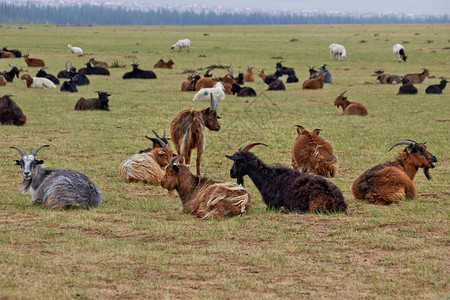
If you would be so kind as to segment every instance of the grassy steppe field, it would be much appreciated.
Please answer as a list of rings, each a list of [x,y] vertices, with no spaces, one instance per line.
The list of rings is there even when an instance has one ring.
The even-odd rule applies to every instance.
[[[16,79],[0,89],[0,95],[11,94],[29,119],[25,127],[0,126],[0,299],[111,299],[212,298],[219,299],[256,298],[313,299],[441,299],[450,297],[449,284],[450,105],[449,88],[441,95],[425,95],[425,88],[440,81],[441,76],[450,77],[450,24],[406,25],[241,26],[106,26],[68,27],[25,25],[25,30],[7,26],[0,30],[2,45],[21,50],[46,61],[48,72],[57,75],[68,59],[79,69],[91,57],[111,63],[115,59],[127,67],[110,69],[110,77],[90,76],[91,85],[78,87],[79,93],[28,89],[23,81]],[[230,182],[229,172],[232,162],[224,157],[233,154],[242,143],[265,142],[270,147],[256,147],[252,151],[267,163],[290,165],[290,151],[297,134],[294,125],[324,129],[321,135],[332,144],[341,164],[336,178],[331,179],[345,194],[349,207],[347,214],[288,214],[267,210],[250,178],[245,180],[254,204],[247,215],[222,221],[202,220],[182,213],[180,200],[158,186],[121,182],[118,171],[119,163],[151,144],[144,136],[167,129],[178,111],[189,108],[204,109],[209,103],[192,102],[193,93],[179,91],[185,70],[203,68],[213,64],[232,65],[235,74],[251,66],[273,73],[278,60],[296,70],[300,83],[288,84],[285,91],[266,91],[266,85],[258,78],[248,85],[256,90],[259,97],[248,99],[228,95],[218,106],[221,128],[219,132],[207,132],[206,150],[202,163],[202,175]],[[21,195],[18,184],[22,181],[21,169],[12,163],[20,155],[8,146],[18,146],[28,151],[44,144],[51,145],[38,153],[47,168],[65,167],[85,173],[103,190],[103,204],[97,209],[56,211],[29,205],[30,195]],[[417,198],[384,207],[353,199],[350,186],[359,174],[377,164],[394,158],[403,147],[387,152],[393,144],[406,138],[428,143],[428,149],[439,159],[435,169],[430,170],[432,180],[428,181],[420,168],[414,181],[419,191]],[[377,68],[398,75],[418,72],[427,67],[432,77],[417,86],[418,95],[396,95],[399,85],[380,85],[372,74]],[[157,80],[121,80],[133,60],[138,60],[142,69],[151,69],[161,57],[175,60],[174,70],[156,69]],[[301,82],[308,77],[307,66],[329,63],[334,82],[319,90],[301,90]],[[97,89],[110,91],[110,111],[73,111],[79,97],[95,97]],[[367,117],[344,116],[333,105],[334,99],[345,89],[349,100],[363,103],[370,111]],[[344,61],[330,61],[328,47],[332,42],[346,45],[348,58]],[[35,75],[38,68],[28,68],[22,59],[0,59],[0,70],[9,70],[10,63]],[[406,63],[393,62],[392,47],[394,43],[403,43],[408,59]],[[191,51],[171,52],[169,47],[182,37],[192,39]],[[68,43],[84,48],[85,55],[79,57],[69,52]],[[215,70],[214,74],[223,75],[224,70]]]

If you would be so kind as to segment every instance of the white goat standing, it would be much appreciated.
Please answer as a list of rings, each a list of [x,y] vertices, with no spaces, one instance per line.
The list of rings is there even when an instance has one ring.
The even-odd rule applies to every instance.
[[[180,52],[182,48],[187,48],[189,52],[190,51],[190,47],[191,41],[188,39],[182,39],[184,40],[179,40],[174,44],[171,46],[171,50],[173,50],[175,48],[179,48],[179,50]]]
[[[339,44],[333,43],[329,45],[330,53],[330,59],[332,59],[332,56],[336,57],[337,55],[338,59],[339,60],[344,60],[346,57],[346,50],[344,46]]]
[[[72,47],[71,44],[68,44],[68,48],[70,49],[71,53],[82,55],[83,54],[83,50],[79,47]]]
[[[398,57],[398,62],[401,62],[401,58],[402,59],[406,62],[407,57],[405,54],[404,47],[400,44],[394,44],[393,47],[393,56],[394,62]]]
[[[202,100],[209,101],[211,98],[211,94],[213,99],[220,100],[224,100],[225,98],[224,87],[222,83],[221,82],[217,82],[212,88],[203,88],[198,91],[193,98],[193,101],[198,100]]]

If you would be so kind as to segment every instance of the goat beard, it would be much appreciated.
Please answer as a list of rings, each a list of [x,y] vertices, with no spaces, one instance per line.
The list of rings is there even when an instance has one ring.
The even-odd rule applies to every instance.
[[[19,185],[23,194],[28,192],[30,188],[31,184],[31,179],[27,180],[24,179],[22,183]]]
[[[431,180],[431,177],[429,173],[429,168],[424,168],[424,173],[427,179],[430,180]]]
[[[244,186],[244,181],[243,177],[237,177],[237,184],[240,185]]]

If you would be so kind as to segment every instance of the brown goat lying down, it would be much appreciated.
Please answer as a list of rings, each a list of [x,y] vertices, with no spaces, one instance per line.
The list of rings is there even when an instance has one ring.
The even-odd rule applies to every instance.
[[[239,216],[247,212],[251,205],[249,192],[240,185],[232,183],[221,182],[205,177],[196,176],[191,173],[188,166],[177,162],[183,157],[181,155],[174,158],[166,168],[166,173],[161,182],[161,186],[169,191],[176,190],[180,197],[183,207],[183,213],[189,213],[197,216],[203,219],[212,218],[220,220],[224,217],[230,217]]]
[[[292,168],[301,170],[303,172],[308,172],[323,176],[324,177],[335,177],[338,169],[338,162],[337,158],[333,153],[332,146],[325,140],[319,136],[321,129],[315,129],[311,132],[307,130],[302,126],[296,124],[298,135],[294,143],[291,153]]]
[[[399,145],[408,145],[399,155],[395,160],[380,164],[366,171],[353,182],[352,188],[352,192],[355,198],[366,200],[379,205],[387,205],[408,198],[414,199],[417,194],[417,189],[413,183],[414,178],[418,168],[423,168],[426,179],[431,179],[429,169],[435,167],[434,163],[437,162],[436,157],[428,151],[425,143],[419,143],[411,139],[407,139],[395,144],[389,151],[393,148]]]
[[[348,98],[343,96],[346,92],[347,91],[343,91],[334,101],[334,105],[339,109],[339,106],[341,106],[343,110],[342,115],[357,115],[364,116],[368,114],[368,110],[367,109],[363,104],[356,102],[352,102],[347,99]]]

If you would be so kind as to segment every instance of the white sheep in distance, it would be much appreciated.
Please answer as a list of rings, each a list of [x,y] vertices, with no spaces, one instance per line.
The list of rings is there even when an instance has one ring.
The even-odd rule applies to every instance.
[[[187,48],[189,52],[190,51],[190,47],[191,41],[188,39],[182,39],[184,40],[179,40],[174,44],[171,46],[171,50],[173,50],[175,48],[179,48],[179,50],[180,52],[182,48]]]
[[[70,49],[71,53],[72,53],[76,54],[81,55],[83,54],[83,50],[79,47],[72,47],[71,44],[68,44],[68,48]]]
[[[55,84],[53,82],[46,78],[36,77],[32,77],[28,74],[24,74],[19,78],[22,80],[26,80],[27,89],[28,88],[36,88],[43,89],[56,88]]]
[[[398,62],[401,62],[401,58],[402,59],[406,62],[407,57],[405,54],[404,47],[400,44],[394,44],[393,47],[393,56],[394,62],[398,56]]]
[[[344,46],[339,44],[333,43],[329,45],[330,53],[330,59],[332,59],[332,56],[337,57],[338,60],[344,60],[346,57],[346,50]]]
[[[201,100],[208,101],[212,98],[216,100],[224,100],[225,98],[224,87],[222,83],[223,82],[218,82],[211,88],[203,88],[198,91],[193,98],[193,101],[197,100]]]

